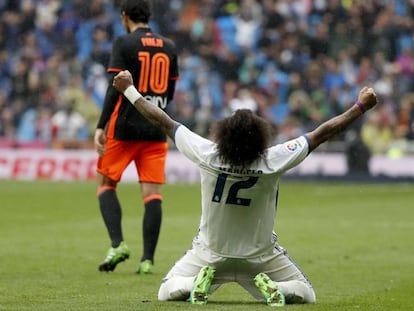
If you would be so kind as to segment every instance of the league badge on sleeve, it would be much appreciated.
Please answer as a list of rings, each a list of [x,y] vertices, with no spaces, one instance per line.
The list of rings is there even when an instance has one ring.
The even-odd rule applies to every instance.
[[[297,141],[295,140],[291,140],[293,141],[289,141],[285,143],[285,145],[286,151],[290,152],[294,152],[298,149],[299,145]]]

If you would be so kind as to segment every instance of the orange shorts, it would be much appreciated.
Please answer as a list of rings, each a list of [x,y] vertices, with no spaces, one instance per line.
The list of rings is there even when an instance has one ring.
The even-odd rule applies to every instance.
[[[165,164],[168,150],[168,146],[167,142],[141,141],[123,141],[107,138],[106,145],[106,150],[104,155],[99,157],[97,164],[97,170],[98,172],[115,181],[119,182],[123,173],[129,164],[134,161],[139,181],[142,182],[156,183],[161,184],[165,183]]]

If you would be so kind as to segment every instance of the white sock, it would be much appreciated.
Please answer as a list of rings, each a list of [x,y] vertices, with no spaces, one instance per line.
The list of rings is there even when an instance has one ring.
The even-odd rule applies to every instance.
[[[194,277],[174,277],[169,279],[165,282],[161,284],[158,294],[158,300],[162,301],[173,300],[185,300],[188,298],[193,287]]]
[[[315,293],[313,289],[305,283],[297,280],[291,280],[293,281],[279,282],[274,282],[277,286],[284,295],[287,303],[316,303],[316,298]]]

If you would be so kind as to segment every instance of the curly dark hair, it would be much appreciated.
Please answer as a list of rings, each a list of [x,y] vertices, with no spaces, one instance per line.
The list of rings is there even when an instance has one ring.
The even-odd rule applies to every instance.
[[[223,162],[232,166],[248,166],[254,161],[262,155],[270,144],[272,136],[272,127],[267,121],[260,117],[250,110],[246,109],[239,109],[231,116],[221,120],[214,124],[212,128],[212,134],[213,140],[217,143],[217,147],[219,156]]]
[[[125,0],[121,2],[121,11],[125,13],[131,20],[137,23],[137,22],[148,23],[151,15],[151,10],[150,5],[148,0]]]

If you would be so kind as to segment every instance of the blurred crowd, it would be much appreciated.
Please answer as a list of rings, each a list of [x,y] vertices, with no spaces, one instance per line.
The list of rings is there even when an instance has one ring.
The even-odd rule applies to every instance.
[[[152,0],[153,14],[150,27],[176,41],[179,52],[180,75],[173,104],[169,106],[169,114],[203,136],[208,136],[210,123],[230,114],[237,108],[250,108],[274,124],[275,143],[295,137],[313,128],[321,122],[345,110],[356,101],[359,89],[366,85],[374,87],[382,103],[357,123],[347,135],[339,136],[328,145],[335,149],[350,144],[362,145],[371,154],[389,154],[394,156],[414,151],[414,0],[238,0]],[[119,4],[117,0],[0,0],[0,143],[16,147],[37,144],[49,147],[59,146],[55,142],[90,142],[102,105],[108,81],[105,71],[109,58],[113,39],[124,32],[120,18]]]

